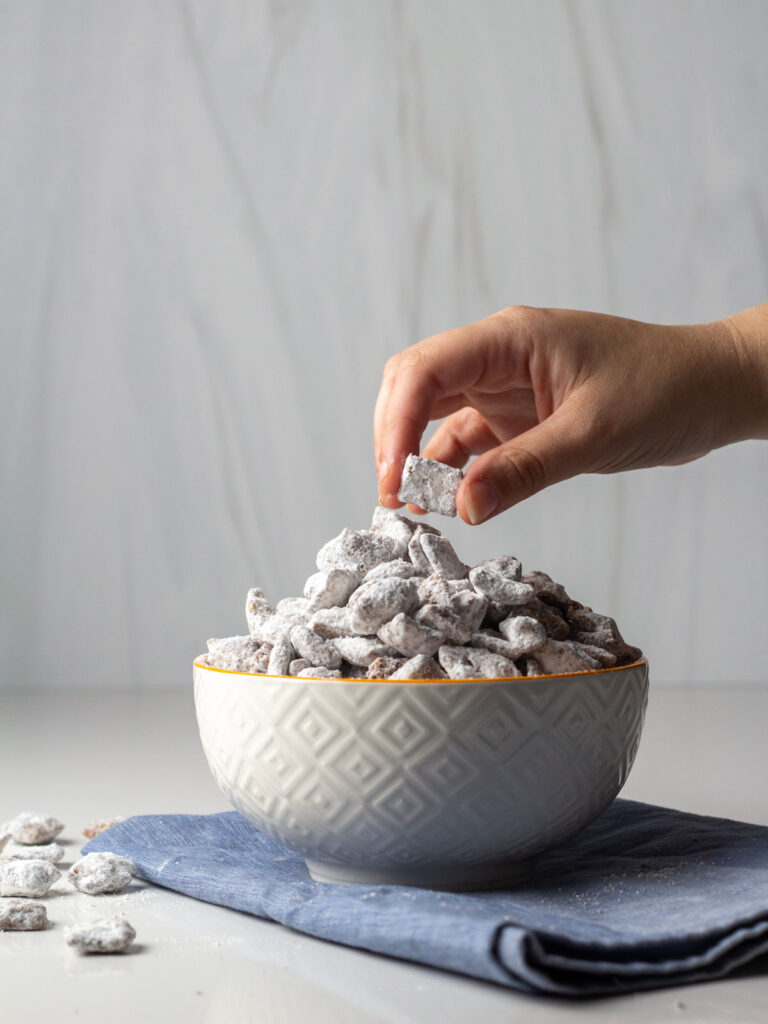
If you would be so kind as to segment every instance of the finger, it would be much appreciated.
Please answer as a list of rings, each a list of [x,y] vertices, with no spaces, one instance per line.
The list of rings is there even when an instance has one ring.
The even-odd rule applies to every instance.
[[[460,515],[468,523],[475,525],[509,508],[552,484],[588,470],[592,461],[587,418],[576,401],[571,399],[540,424],[480,456],[469,468],[457,494],[457,507]]]
[[[435,335],[392,357],[386,365],[374,417],[375,448],[380,500],[394,508],[403,465],[408,454],[418,452],[422,435],[433,414],[434,407],[442,399],[455,397],[476,383],[483,373],[485,364],[485,344],[493,331],[488,320]]]
[[[465,407],[447,418],[438,428],[423,451],[424,456],[457,468],[462,468],[472,455],[479,455],[499,445],[500,439],[492,430],[482,414],[472,407]]]

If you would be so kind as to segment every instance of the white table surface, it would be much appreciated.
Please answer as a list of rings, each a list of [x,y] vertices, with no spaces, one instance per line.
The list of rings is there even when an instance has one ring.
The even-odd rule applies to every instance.
[[[0,933],[0,1020],[9,1024],[39,1024],[46,1019],[111,1024],[163,1021],[280,1024],[374,1024],[444,1024],[582,1021],[639,1021],[768,1022],[768,956],[722,981],[583,1003],[526,996],[497,986],[308,938],[281,926],[141,883],[114,897],[87,897],[72,890],[62,879],[45,899],[52,926],[44,933]],[[74,860],[82,840],[78,829],[95,817],[164,812],[214,812],[228,807],[209,775],[197,738],[190,686],[188,690],[127,693],[80,691],[0,691],[0,821],[25,808],[54,814],[65,822],[66,864]],[[653,687],[640,754],[622,795],[697,812],[768,823],[768,686],[668,687]],[[67,922],[122,912],[138,930],[137,949],[127,956],[81,957],[64,944],[62,929]]]

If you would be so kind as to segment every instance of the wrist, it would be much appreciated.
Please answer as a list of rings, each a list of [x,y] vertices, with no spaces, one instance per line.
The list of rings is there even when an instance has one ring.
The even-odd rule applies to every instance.
[[[740,399],[740,411],[744,417],[745,437],[755,439],[768,439],[768,303],[747,310],[717,322],[725,329],[725,342],[737,373]]]

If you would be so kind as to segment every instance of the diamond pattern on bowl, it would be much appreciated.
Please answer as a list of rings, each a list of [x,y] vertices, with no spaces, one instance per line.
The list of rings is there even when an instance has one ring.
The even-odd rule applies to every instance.
[[[647,697],[647,667],[644,663],[617,671],[547,679],[523,679],[482,683],[378,683],[262,678],[195,668],[195,698],[202,742],[213,776],[234,806],[261,829],[317,862],[340,865],[423,870],[521,860],[573,834],[599,814],[617,794],[628,774],[638,746]]]

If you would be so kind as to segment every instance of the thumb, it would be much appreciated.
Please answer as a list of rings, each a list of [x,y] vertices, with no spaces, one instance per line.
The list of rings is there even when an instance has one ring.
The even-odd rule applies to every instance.
[[[550,485],[589,470],[592,453],[584,422],[575,403],[566,403],[538,425],[478,457],[469,467],[457,495],[457,509],[466,523],[476,525],[526,499]]]

